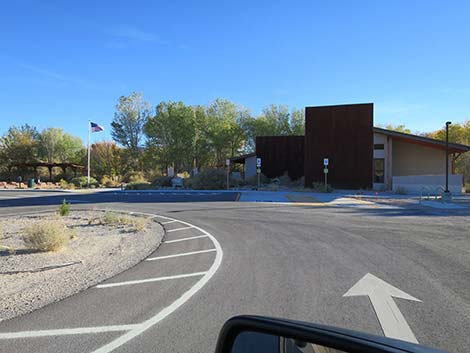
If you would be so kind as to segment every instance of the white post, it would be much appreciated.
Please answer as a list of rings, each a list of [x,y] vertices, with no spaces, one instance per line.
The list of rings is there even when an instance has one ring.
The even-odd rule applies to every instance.
[[[91,150],[90,142],[91,128],[91,124],[89,120],[88,123],[88,145],[87,164],[87,188],[90,188],[90,148]]]

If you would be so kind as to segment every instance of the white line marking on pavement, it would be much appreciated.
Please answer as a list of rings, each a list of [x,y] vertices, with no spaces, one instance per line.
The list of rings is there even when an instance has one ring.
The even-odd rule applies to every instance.
[[[371,274],[367,273],[363,278],[359,280],[356,284],[343,295],[343,297],[356,296],[368,296],[374,309],[385,336],[392,338],[418,343],[416,338],[392,297],[420,302],[422,301],[406,293]]]
[[[168,276],[138,280],[134,280],[122,282],[111,283],[107,284],[98,285],[95,287],[101,289],[104,288],[108,288],[128,285],[132,285],[146,283],[163,281],[168,280],[178,279],[198,276],[202,276],[206,274],[206,272],[195,272],[197,273],[182,274],[180,275]]]
[[[166,244],[179,242],[189,240],[197,239],[207,237],[206,233],[205,235],[204,233],[203,235],[201,235],[185,238],[178,239],[165,241],[162,243]]]
[[[91,353],[108,353],[121,346],[138,336],[164,319],[175,311],[190,299],[195,294],[204,287],[204,286],[214,275],[220,266],[223,258],[223,252],[220,244],[215,237],[201,228],[186,222],[180,221],[182,223],[191,226],[205,234],[213,242],[216,249],[216,256],[214,261],[210,268],[202,278],[192,287],[174,302],[149,319],[141,323],[139,327],[130,331],[107,344]],[[161,217],[170,220],[172,219],[168,217]]]
[[[214,247],[213,249],[209,249],[205,250],[197,251],[190,252],[177,254],[164,256],[155,257],[151,258],[147,258],[146,261],[152,261],[166,259],[178,257],[188,256],[198,254],[213,252],[217,251],[216,250]]]
[[[175,220],[172,220],[170,221],[163,222],[160,224],[164,225],[174,223],[179,221]]]
[[[191,227],[186,227],[178,228],[174,229],[166,230],[167,233],[179,231],[194,228],[190,226]]]
[[[38,337],[57,336],[67,335],[88,334],[109,332],[124,331],[128,331],[139,328],[141,326],[138,324],[133,324],[129,325],[121,325],[109,326],[89,327],[78,328],[60,329],[44,330],[36,331],[25,331],[6,333],[0,333],[0,339],[7,339],[30,338]]]

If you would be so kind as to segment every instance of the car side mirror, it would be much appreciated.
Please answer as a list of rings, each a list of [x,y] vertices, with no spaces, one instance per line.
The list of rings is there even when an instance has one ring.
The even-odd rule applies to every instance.
[[[405,353],[446,353],[443,351],[407,342],[329,326],[295,321],[257,316],[237,316],[227,321],[220,332],[215,353]]]

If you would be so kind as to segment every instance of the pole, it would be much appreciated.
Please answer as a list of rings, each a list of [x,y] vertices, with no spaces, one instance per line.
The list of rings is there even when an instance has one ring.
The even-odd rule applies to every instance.
[[[227,190],[229,190],[229,181],[230,169],[230,165],[227,165]]]
[[[91,125],[90,121],[88,121],[88,144],[87,163],[87,188],[90,188],[90,139],[91,131],[90,127]]]
[[[448,145],[449,129],[449,125],[452,123],[449,121],[447,122],[446,123],[446,168],[445,187],[445,193],[449,193],[448,182],[449,167],[448,154],[449,156],[448,149]]]
[[[325,192],[329,191],[328,190],[327,181],[327,177],[328,173],[325,172],[324,175],[325,173]]]

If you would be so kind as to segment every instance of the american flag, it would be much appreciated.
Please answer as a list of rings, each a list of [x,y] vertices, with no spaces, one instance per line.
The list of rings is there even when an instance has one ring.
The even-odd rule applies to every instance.
[[[91,131],[94,132],[99,132],[104,130],[104,128],[98,124],[93,122],[90,122],[91,126]]]

